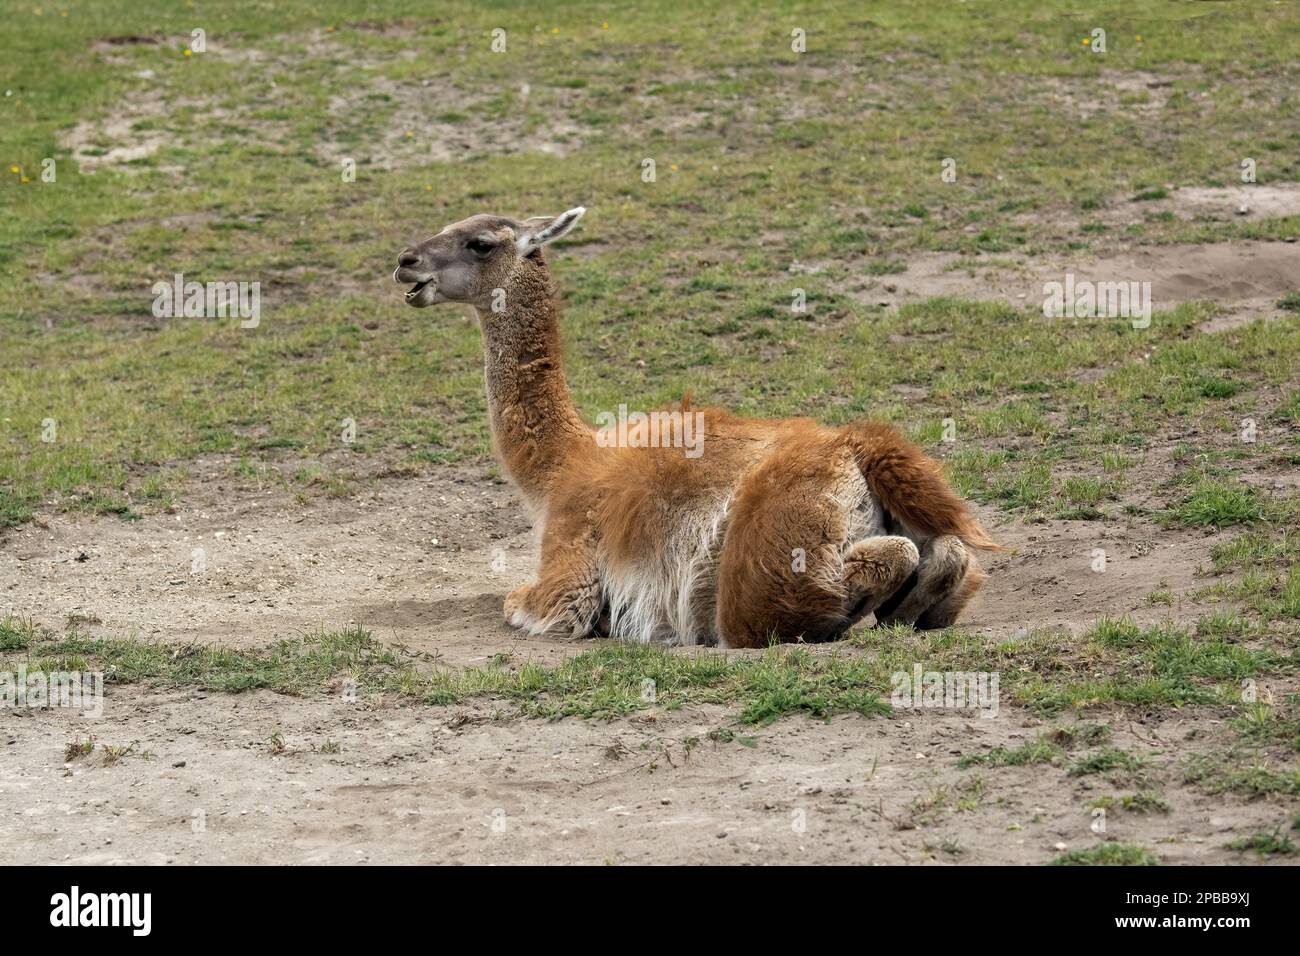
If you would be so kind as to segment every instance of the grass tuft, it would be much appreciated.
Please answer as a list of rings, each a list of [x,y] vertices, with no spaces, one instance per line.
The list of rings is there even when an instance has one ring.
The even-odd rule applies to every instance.
[[[1261,856],[1278,855],[1294,855],[1297,851],[1297,847],[1289,835],[1282,832],[1280,827],[1272,832],[1260,832],[1234,840],[1226,844],[1226,848],[1243,852],[1252,851]]]
[[[1258,491],[1251,487],[1206,477],[1198,482],[1179,504],[1174,507],[1170,513],[1171,517],[1183,526],[1196,527],[1211,526],[1220,528],[1238,524],[1249,524],[1265,519],[1265,507]]]
[[[1079,776],[1109,772],[1117,770],[1132,773],[1143,769],[1143,759],[1118,749],[1105,749],[1078,759],[1068,770],[1070,776]]]
[[[1117,809],[1138,814],[1149,814],[1153,813],[1166,814],[1171,812],[1171,807],[1163,800],[1155,795],[1143,792],[1130,795],[1118,796],[1101,796],[1088,803],[1089,808],[1100,808],[1108,810]]]
[[[1144,848],[1128,844],[1110,843],[1102,843],[1088,848],[1068,851],[1053,859],[1049,865],[1060,866],[1152,866],[1159,865],[1160,861],[1154,854]]]

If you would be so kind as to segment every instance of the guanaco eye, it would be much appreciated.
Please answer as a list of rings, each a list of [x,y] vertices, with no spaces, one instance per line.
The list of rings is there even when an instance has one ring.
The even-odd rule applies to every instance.
[[[478,255],[489,255],[494,249],[496,244],[476,238],[470,240],[467,244],[468,249]]]

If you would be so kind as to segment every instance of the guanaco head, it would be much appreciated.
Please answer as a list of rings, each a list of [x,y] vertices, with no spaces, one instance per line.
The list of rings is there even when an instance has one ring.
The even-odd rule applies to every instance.
[[[585,207],[576,207],[554,217],[536,217],[521,221],[489,214],[479,214],[447,226],[436,235],[401,252],[393,278],[400,284],[413,283],[405,298],[408,305],[421,308],[444,302],[464,302],[487,308],[495,289],[504,288],[513,273],[543,245],[565,235],[585,212]]]

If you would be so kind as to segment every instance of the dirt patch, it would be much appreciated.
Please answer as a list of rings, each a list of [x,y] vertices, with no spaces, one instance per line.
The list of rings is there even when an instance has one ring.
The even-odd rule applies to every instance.
[[[1090,847],[1104,838],[1149,847],[1166,863],[1229,863],[1241,857],[1223,847],[1235,834],[1273,827],[1281,813],[1267,802],[1245,803],[1163,786],[1179,778],[1178,752],[1190,729],[1213,730],[1193,714],[1118,729],[1112,744],[1150,758],[1143,786],[1162,792],[1170,813],[1109,813],[1099,837],[1089,800],[1131,790],[1131,782],[1069,776],[1063,766],[958,769],[958,758],[1031,741],[1047,727],[1021,712],[986,720],[928,713],[867,720],[850,714],[827,723],[794,717],[725,744],[708,736],[729,720],[718,708],[643,713],[619,722],[497,720],[484,708],[428,709],[375,700],[292,699],[265,692],[229,695],[113,688],[102,719],[91,722],[62,711],[27,712],[6,722],[0,813],[20,821],[0,851],[4,863],[41,859],[86,864],[165,863],[1045,863],[1063,850]],[[66,746],[91,734],[100,749],[68,763]],[[105,762],[102,745],[132,748],[124,757]]]
[[[530,95],[537,98],[526,82],[502,89],[461,89],[445,78],[398,82],[377,72],[388,63],[416,58],[420,51],[414,47],[389,54],[379,50],[360,55],[335,32],[320,30],[301,34],[276,36],[256,44],[237,38],[209,38],[203,57],[244,66],[269,76],[277,69],[291,69],[304,60],[338,64],[325,125],[313,146],[318,156],[331,163],[362,154],[369,169],[388,170],[430,162],[446,162],[527,152],[563,154],[582,142],[586,130],[576,119],[586,99],[582,90],[548,88],[536,107],[545,113],[544,123],[528,113]],[[241,138],[253,138],[265,147],[282,140],[288,124],[259,117],[266,104],[254,101],[227,108],[213,102],[177,99],[153,69],[134,73],[144,84],[113,106],[104,117],[84,120],[61,136],[60,143],[87,174],[109,166],[126,168],[155,154],[163,145],[184,136],[190,125],[174,115],[181,111],[200,111],[210,125],[230,124]],[[143,63],[122,53],[133,46],[160,47],[158,38],[134,37],[97,40],[91,47],[103,60],[119,67]],[[408,28],[398,25],[372,29],[364,25],[358,30],[389,36],[405,35]],[[503,95],[512,101],[506,110],[499,101]]]
[[[139,35],[119,35],[95,39],[89,46],[96,57],[107,63],[118,66],[129,65],[137,62],[132,57],[131,50],[152,50],[158,48],[168,41],[166,37]]]
[[[1166,533],[1146,526],[1097,521],[1050,521],[1023,528],[998,529],[999,539],[1016,550],[1014,555],[985,561],[991,577],[982,600],[962,620],[962,625],[1001,636],[1044,629],[1057,629],[1080,635],[1092,627],[1100,616],[1127,616],[1143,624],[1195,615],[1191,593],[1204,584],[1196,572],[1209,565],[1209,550],[1220,537],[1196,532]],[[1148,599],[1154,591],[1169,591],[1171,605],[1153,605]],[[1098,550],[1105,552],[1104,571],[1096,571]]]
[[[238,647],[265,645],[280,637],[355,624],[454,664],[480,664],[498,651],[545,662],[595,646],[593,641],[526,639],[503,623],[500,607],[505,592],[531,575],[536,561],[535,543],[520,501],[510,487],[471,471],[379,481],[352,499],[315,499],[305,507],[283,492],[240,488],[217,461],[196,467],[195,491],[177,512],[150,515],[137,522],[49,515],[10,533],[0,545],[0,608],[60,631],[69,618],[98,620],[89,632],[171,641],[217,642]],[[991,509],[980,509],[981,517],[1015,553],[984,560],[991,576],[965,624],[1000,635],[1041,628],[1081,632],[1102,615],[1130,614],[1143,621],[1168,615],[1145,601],[1153,590],[1168,588],[1180,602],[1195,588],[1194,569],[1206,563],[1215,537],[1196,532],[1162,532],[1141,521],[1059,521],[1031,524],[1007,521]],[[1107,550],[1107,572],[1092,571],[1094,548]]]
[[[196,472],[212,489],[173,514],[159,513],[131,523],[48,516],[9,535],[0,552],[5,607],[61,629],[70,615],[100,619],[94,631],[169,640],[219,641],[234,646],[262,645],[277,637],[353,623],[373,626],[377,635],[442,653],[455,663],[481,662],[500,645],[513,647],[520,640],[502,624],[499,608],[488,615],[482,595],[500,595],[527,576],[532,558],[531,533],[516,497],[504,485],[465,473],[452,478],[395,480],[348,500],[322,499],[304,509],[285,493],[236,486],[222,462],[209,462]]]
[[[546,120],[540,122],[528,116],[533,91],[527,82],[503,91],[463,90],[450,84],[428,80],[399,83],[380,76],[372,76],[330,99],[329,123],[316,144],[317,155],[327,162],[338,162],[341,157],[362,155],[368,169],[389,170],[432,162],[455,162],[522,153],[565,154],[581,145],[590,132],[572,117],[580,110],[581,90],[549,90],[545,100]],[[372,115],[379,105],[387,118],[377,124]],[[378,126],[378,136],[362,134]],[[502,97],[509,101],[509,109],[502,109]]]
[[[108,116],[95,120],[85,120],[60,136],[60,146],[68,150],[83,172],[93,173],[103,167],[120,166],[152,156],[170,138],[165,129],[141,129],[137,127],[150,124],[169,113],[172,108],[160,89],[142,89],[135,95],[118,103]]]
[[[1280,218],[1300,215],[1300,184],[1265,185],[1256,183],[1230,187],[1184,187],[1177,190],[1167,199],[1156,204],[1167,202],[1181,218],[1227,219],[1232,218]]]
[[[1006,257],[962,257],[949,253],[922,253],[908,257],[906,271],[882,276],[857,275],[836,285],[836,290],[858,301],[889,307],[935,297],[952,297],[1003,302],[1016,307],[1043,308],[1045,282],[1064,283],[1069,272],[1077,283],[1150,282],[1152,310],[1168,309],[1185,302],[1208,300],[1222,306],[1225,312],[1205,328],[1215,332],[1262,316],[1277,315],[1276,300],[1300,284],[1300,244],[1283,242],[1236,242],[1135,247],[1104,256],[1045,256],[1017,260]]]
[[[1122,111],[1143,114],[1158,114],[1166,107],[1178,83],[1195,80],[1201,73],[1157,73],[1104,70],[1095,76],[1043,77],[1024,78],[1022,93],[1051,107],[1054,112],[1087,121],[1099,115]]]
[[[1164,184],[1162,197],[1137,199],[1132,196],[1113,197],[1085,216],[1089,225],[1103,224],[1112,227],[1140,227],[1154,218],[1172,216],[1179,220],[1210,223],[1231,221],[1252,222],[1300,215],[1300,184],[1286,183],[1271,185],[1254,183],[1221,187],[1179,186]],[[1054,238],[1064,240],[1076,238],[1081,225],[1078,214],[1069,210],[1040,210],[1014,215],[1011,220],[1019,225],[1044,224],[1059,226]]]
[[[165,89],[155,85],[152,70],[137,73],[142,84],[128,96],[118,101],[105,117],[81,121],[59,135],[59,145],[70,152],[82,172],[89,174],[110,168],[131,172],[147,170],[176,174],[185,172],[187,166],[177,163],[162,165],[141,163],[168,145],[183,147],[188,155],[187,161],[192,162],[194,140],[210,133],[196,131],[192,122],[182,119],[181,115],[200,110],[211,127],[219,132],[225,124],[232,124],[243,131],[240,136],[247,137],[252,130],[253,137],[266,148],[273,148],[283,137],[288,127],[287,122],[254,117],[252,108],[227,109],[203,99],[171,97]]]

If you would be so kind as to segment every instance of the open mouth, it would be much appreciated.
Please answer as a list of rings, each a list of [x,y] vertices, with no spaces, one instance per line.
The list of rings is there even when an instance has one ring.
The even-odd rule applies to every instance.
[[[415,298],[432,280],[425,280],[416,284],[405,294],[405,298],[408,300]]]

